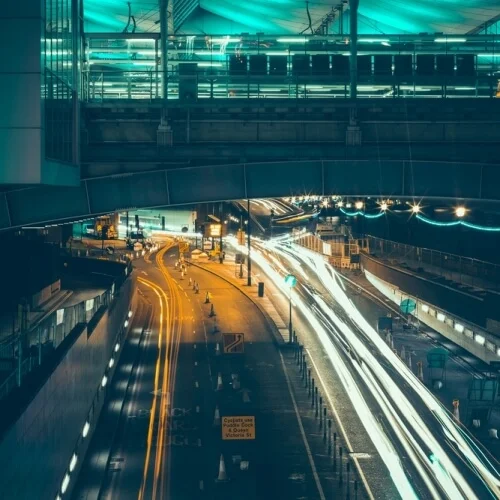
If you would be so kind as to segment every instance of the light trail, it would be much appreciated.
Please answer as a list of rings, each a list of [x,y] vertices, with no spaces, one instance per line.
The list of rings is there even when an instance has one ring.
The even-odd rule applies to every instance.
[[[311,310],[310,306],[298,297],[295,302],[298,309],[307,319],[318,336],[328,355],[332,367],[337,373],[346,393],[349,397],[361,421],[390,473],[394,483],[402,497],[406,499],[418,498],[405,472],[396,450],[380,424],[374,416],[352,375],[350,368],[332,342],[326,330]],[[271,267],[260,252],[252,251],[252,258],[286,295],[289,289],[284,282],[282,276]],[[233,238],[230,242],[238,247],[238,251],[245,252],[244,247],[239,247]]]
[[[352,327],[342,320],[331,306],[317,294],[311,292],[306,288],[308,303],[304,302],[297,294],[294,302],[316,333],[365,428],[390,473],[396,487],[403,498],[416,498],[415,493],[408,477],[407,465],[403,465],[392,442],[394,441],[405,450],[407,458],[418,473],[430,496],[434,498],[478,498],[475,487],[482,483],[491,498],[500,498],[499,474],[495,467],[473,440],[399,358],[369,324],[346,295],[344,286],[334,269],[320,255],[296,245],[290,246],[291,238],[282,238],[265,243],[257,240],[253,243],[264,250],[272,250],[276,255],[252,250],[252,258],[285,295],[289,292],[283,280],[283,275],[289,272],[296,272],[303,276],[307,276],[304,266],[317,276],[332,299],[341,307]],[[366,340],[376,347],[383,359],[410,388],[427,410],[425,419],[434,423],[430,428],[417,410],[384,367],[366,346]],[[372,415],[373,409],[369,408],[362,394],[362,390],[366,390],[373,396],[390,427],[392,435],[388,435]],[[349,366],[340,352],[347,350],[351,354]],[[361,386],[354,380],[351,371],[357,373]],[[466,478],[459,469],[458,465],[467,471]],[[243,247],[238,247],[238,252],[247,253]],[[287,260],[286,266],[276,256]],[[318,306],[311,309],[311,301]]]
[[[407,366],[388,346],[360,313],[338,284],[339,279],[334,269],[325,261],[323,257],[300,247],[294,246],[294,255],[302,255],[310,262],[315,263],[311,267],[316,273],[331,296],[339,304],[358,327],[360,332],[374,345],[397,372],[421,399],[424,404],[449,434],[449,439],[454,441],[463,455],[472,465],[490,491],[493,498],[497,498],[500,492],[499,472],[495,470],[496,476],[489,470],[493,466],[489,460],[487,468],[477,455],[478,450],[484,458],[483,452],[471,440],[465,441],[463,428],[459,427],[453,417],[418,379]],[[433,448],[434,456],[461,488],[467,498],[474,498],[474,493],[437,440],[432,432],[418,415],[413,406],[385,370],[366,347],[353,332],[346,327],[343,332],[356,344],[357,349],[376,372],[399,409],[405,408],[407,417],[421,436],[425,436],[427,444],[431,443]],[[437,472],[441,469],[434,468]]]

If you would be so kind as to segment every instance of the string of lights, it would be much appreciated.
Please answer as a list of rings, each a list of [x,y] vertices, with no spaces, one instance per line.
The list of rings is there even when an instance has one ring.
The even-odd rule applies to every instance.
[[[456,221],[444,222],[434,221],[423,216],[417,213],[416,218],[421,221],[429,224],[434,226],[443,227],[449,227],[461,225],[468,228],[476,230],[494,232],[500,232],[500,227],[489,227],[471,223],[466,221],[460,220]]]
[[[368,214],[359,210],[355,212],[349,212],[345,211],[342,207],[340,210],[343,214],[351,217],[360,215],[366,218],[373,219],[379,218],[379,217],[383,216],[385,212],[383,211],[377,214]]]

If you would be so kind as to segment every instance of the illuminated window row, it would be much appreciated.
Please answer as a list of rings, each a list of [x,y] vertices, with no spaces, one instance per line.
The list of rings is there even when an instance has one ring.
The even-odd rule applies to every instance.
[[[500,346],[497,346],[490,342],[485,340],[487,339],[484,336],[478,333],[474,333],[474,331],[466,327],[452,318],[447,316],[442,312],[435,310],[429,306],[424,303],[421,307],[422,312],[427,314],[436,318],[439,322],[444,323],[451,327],[457,332],[463,334],[467,337],[473,340],[480,345],[484,346],[486,342],[488,348],[499,356],[500,356]]]
[[[94,408],[94,402],[93,402],[91,411],[89,413],[82,429],[81,436],[78,440],[77,445],[72,455],[67,469],[61,483],[60,490],[56,496],[56,500],[61,500],[67,491],[71,480],[71,475],[75,469],[78,461],[78,448],[82,441],[87,438],[90,430]],[[108,381],[109,372],[113,367],[115,363],[115,355],[120,349],[120,338],[123,337],[123,333],[129,325],[129,319],[125,319],[123,327],[119,334],[113,350],[113,353],[106,368],[96,395],[101,390],[105,389]],[[127,318],[131,318],[133,314],[132,310],[128,311]]]

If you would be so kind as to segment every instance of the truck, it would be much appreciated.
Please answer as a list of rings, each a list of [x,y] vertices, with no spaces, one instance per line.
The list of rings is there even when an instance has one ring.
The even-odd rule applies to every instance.
[[[108,215],[106,216],[100,216],[95,219],[92,233],[95,238],[100,239],[116,239],[118,236],[117,228],[115,224],[114,217]]]

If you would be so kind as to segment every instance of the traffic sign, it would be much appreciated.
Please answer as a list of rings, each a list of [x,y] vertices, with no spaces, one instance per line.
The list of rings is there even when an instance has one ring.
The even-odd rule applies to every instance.
[[[244,353],[244,333],[224,333],[223,335],[224,353],[227,354]]]
[[[255,416],[227,416],[222,418],[222,440],[255,440]]]
[[[416,302],[412,299],[405,299],[401,301],[400,306],[400,311],[405,314],[410,314],[415,311],[416,307]]]

